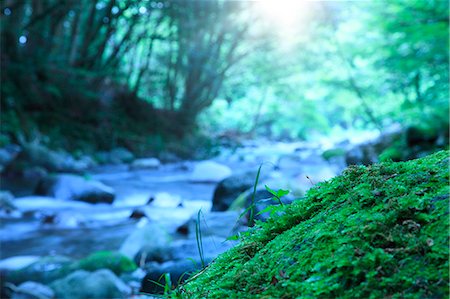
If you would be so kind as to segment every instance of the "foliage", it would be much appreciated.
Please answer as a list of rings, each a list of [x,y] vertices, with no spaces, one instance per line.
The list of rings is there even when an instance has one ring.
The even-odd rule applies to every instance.
[[[271,218],[272,217],[278,213],[282,213],[282,209],[284,205],[281,199],[281,198],[286,195],[291,191],[280,189],[276,191],[271,189],[266,185],[265,184],[265,189],[271,194],[273,195],[272,200],[276,201],[278,205],[269,205],[265,208],[258,212],[258,215],[263,214],[268,212]]]
[[[100,0],[64,1],[55,0],[41,1],[23,1],[11,0],[1,2],[2,67],[2,78],[1,97],[7,100],[2,102],[2,116],[8,121],[1,134],[15,138],[20,134],[29,139],[30,130],[36,130],[64,143],[55,145],[68,148],[74,140],[79,148],[90,144],[105,149],[119,145],[130,147],[145,145],[151,148],[152,144],[134,138],[144,133],[154,135],[162,134],[170,138],[191,134],[198,113],[211,104],[221,87],[222,82],[230,67],[243,58],[238,41],[245,34],[246,25],[235,22],[241,3],[220,1],[186,2],[174,0],[169,2]],[[8,115],[17,114],[21,120],[19,128]]]
[[[231,79],[222,96],[206,111],[203,122],[217,131],[229,132],[238,131],[285,139],[313,137],[316,132],[327,133],[331,127],[356,128],[383,128],[397,121],[405,127],[413,125],[429,125],[444,131],[448,126],[448,3],[444,1],[412,1],[397,0],[386,2],[327,2],[310,6],[312,18],[301,33],[294,36],[287,35],[284,39],[268,39],[264,54],[256,53],[239,69],[237,79]],[[283,47],[289,40],[293,45],[289,47]]]
[[[248,138],[262,136],[287,140],[313,138],[318,134],[329,133],[332,128],[380,129],[397,122],[405,126],[427,126],[443,132],[449,126],[448,79],[448,2],[444,1],[307,2],[305,9],[309,16],[299,17],[301,25],[290,35],[256,13],[259,2],[239,1],[144,1],[124,0],[36,1],[8,0],[0,2],[2,70],[1,75],[1,143],[17,142],[20,137],[30,141],[37,135],[45,136],[49,146],[81,151],[105,150],[121,146],[139,153],[159,153],[167,149],[178,149],[181,156],[188,156],[190,146],[176,146],[177,141],[184,140],[187,145],[196,144],[191,135],[235,138],[243,136]],[[211,144],[200,137],[203,145],[208,148]],[[198,156],[215,153],[208,149]]]
[[[401,298],[443,298],[448,296],[449,284],[448,236],[449,178],[449,152],[443,151],[427,157],[407,162],[383,163],[367,167],[355,166],[348,169],[341,175],[310,190],[305,198],[285,207],[283,215],[270,218],[266,223],[260,223],[246,234],[239,245],[218,257],[205,271],[189,280],[177,292],[185,298],[331,298],[380,298],[384,297]]]

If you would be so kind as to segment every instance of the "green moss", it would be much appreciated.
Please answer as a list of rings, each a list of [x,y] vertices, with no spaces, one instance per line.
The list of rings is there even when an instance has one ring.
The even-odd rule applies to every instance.
[[[120,275],[121,273],[134,271],[138,268],[135,263],[127,257],[117,252],[109,251],[101,251],[94,253],[79,261],[74,267],[78,269],[81,269],[89,271],[95,271],[101,269],[109,269],[115,273],[116,275]]]
[[[328,161],[333,158],[336,157],[340,157],[345,156],[346,152],[344,149],[340,148],[336,148],[334,149],[330,149],[323,152],[322,155],[323,158]]]
[[[306,198],[286,207],[283,215],[269,219],[266,223],[260,223],[246,234],[239,245],[218,257],[208,268],[177,289],[176,295],[186,298],[446,298],[449,294],[449,260],[448,256],[449,236],[448,226],[449,200],[449,152],[440,152],[428,157],[407,162],[383,163],[366,167],[360,166],[350,167],[340,176],[319,185],[308,192]]]
[[[400,161],[404,159],[404,155],[403,152],[407,150],[403,150],[399,147],[397,146],[393,146],[384,150],[379,156],[379,160],[382,162],[387,162],[392,161],[396,162]]]

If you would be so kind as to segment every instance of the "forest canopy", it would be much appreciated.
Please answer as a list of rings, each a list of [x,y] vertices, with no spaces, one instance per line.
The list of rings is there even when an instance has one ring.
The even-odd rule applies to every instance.
[[[211,136],[261,136],[278,139],[307,139],[319,134],[334,133],[344,129],[382,129],[399,122],[403,127],[416,126],[441,130],[448,128],[448,105],[449,1],[434,0],[356,1],[237,1],[215,0],[210,1],[56,0],[6,0],[1,2],[1,92],[2,144],[47,137],[54,146],[71,149],[108,148],[120,145],[136,150],[160,146],[169,138],[180,138],[201,133]]]

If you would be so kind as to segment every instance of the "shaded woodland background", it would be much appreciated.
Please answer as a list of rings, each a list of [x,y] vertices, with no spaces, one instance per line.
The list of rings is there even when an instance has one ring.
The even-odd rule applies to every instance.
[[[438,136],[448,136],[448,44],[448,1],[403,0],[362,2],[303,2],[295,8],[300,12],[293,23],[283,23],[283,18],[267,18],[258,7],[262,2],[240,1],[197,1],[65,0],[1,0],[1,145],[38,140],[52,148],[61,148],[74,153],[101,150],[122,146],[141,154],[156,154],[170,149],[182,156],[190,156],[195,149],[209,154],[215,145],[234,142],[243,138],[262,137],[281,140],[309,139],[319,134],[337,134],[343,130],[374,129],[381,130],[399,122],[404,129],[413,128],[418,136],[434,139]],[[278,5],[281,13],[288,11],[293,2],[281,1]]]

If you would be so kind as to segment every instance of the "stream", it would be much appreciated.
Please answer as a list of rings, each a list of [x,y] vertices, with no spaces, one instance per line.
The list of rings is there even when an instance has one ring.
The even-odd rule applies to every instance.
[[[207,216],[211,210],[213,194],[219,181],[194,181],[193,176],[196,168],[203,161],[183,161],[174,163],[162,164],[156,169],[133,169],[128,164],[96,166],[83,175],[91,180],[99,181],[113,189],[116,195],[113,204],[94,204],[78,201],[57,200],[46,197],[33,195],[32,191],[14,181],[2,181],[2,189],[12,191],[15,197],[14,203],[20,211],[20,215],[1,215],[0,239],[1,245],[0,269],[17,269],[34,261],[43,256],[65,256],[76,259],[83,258],[94,252],[102,250],[118,250],[122,248],[125,241],[143,226],[153,225],[156,231],[163,231],[169,241],[162,242],[163,249],[171,247],[171,256],[161,262],[169,262],[173,259],[184,260],[193,258],[198,260],[198,254],[195,238],[192,234],[181,234],[177,229],[197,215],[199,209]],[[291,190],[295,194],[302,194],[314,184],[339,174],[345,166],[343,160],[328,162],[321,157],[324,145],[320,142],[312,143],[298,142],[294,143],[270,142],[263,143],[249,142],[244,146],[234,150],[224,149],[221,154],[211,160],[230,169],[231,176],[248,171],[255,173],[261,165],[261,177],[265,178],[257,184],[262,189],[266,183],[272,188],[281,188]],[[204,234],[213,241],[204,241],[206,256],[211,259],[233,246],[233,242],[224,242],[237,222],[239,213],[216,212],[214,217],[206,217],[204,229],[212,231]],[[160,238],[166,238],[159,233],[155,233],[151,242],[160,244]],[[136,212],[145,214],[145,217],[129,217]]]

